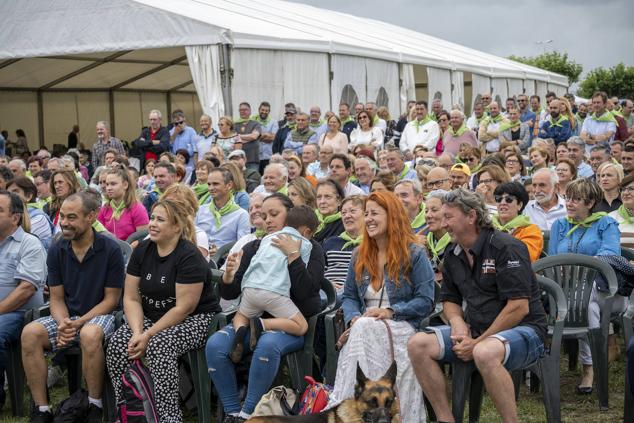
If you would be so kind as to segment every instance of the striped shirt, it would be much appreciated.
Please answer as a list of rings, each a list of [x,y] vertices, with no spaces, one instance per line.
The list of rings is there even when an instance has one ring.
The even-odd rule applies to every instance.
[[[355,247],[349,246],[343,251],[342,247],[347,242],[338,236],[334,236],[325,240],[323,244],[323,249],[326,257],[326,268],[324,274],[327,280],[334,284],[337,288],[337,290],[343,289],[347,276],[349,267],[352,257],[352,253]]]

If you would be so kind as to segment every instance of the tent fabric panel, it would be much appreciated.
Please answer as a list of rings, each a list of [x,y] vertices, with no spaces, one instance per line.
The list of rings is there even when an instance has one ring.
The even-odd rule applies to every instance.
[[[73,125],[77,123],[77,105],[75,93],[66,93],[46,92],[42,94],[43,104],[43,121],[44,125],[45,141],[48,148],[51,150],[54,144],[67,144],[67,136]]]
[[[111,62],[109,63],[104,63],[94,68],[75,76],[52,87],[53,88],[75,88],[98,89],[106,89],[118,84],[144,72],[148,71],[157,66],[150,64],[115,63]]]
[[[356,94],[359,102],[365,102],[367,89],[366,82],[367,77],[366,72],[365,59],[360,57],[335,54],[331,56],[331,71],[333,75],[331,82],[331,98],[332,102],[331,107],[332,110],[338,110],[338,105],[345,100],[349,102],[352,100],[342,98],[344,88],[349,84]],[[350,103],[351,110],[355,106]]]
[[[535,87],[536,82],[533,80],[524,80],[524,91],[526,95],[531,96],[535,94],[536,92],[536,85]]]
[[[414,68],[413,64],[402,64],[400,78],[402,82],[400,89],[400,105],[401,113],[405,113],[407,106],[407,102],[411,100],[416,100],[416,93],[414,72]]]
[[[96,125],[97,121],[109,121],[109,97],[108,93],[102,92],[83,92],[79,93],[75,93],[75,97],[77,114],[76,122],[80,127],[80,140],[88,148],[93,145],[96,140]],[[65,133],[71,132],[70,126]]]
[[[523,81],[519,79],[514,79],[512,78],[507,80],[509,97],[515,97],[517,100],[517,96],[524,93],[523,82]]]
[[[88,62],[39,58],[21,59],[20,60],[5,67],[0,70],[0,87],[13,88],[38,88],[48,83],[64,76],[84,67]]]
[[[431,102],[440,95],[440,98],[445,108],[449,106],[446,105],[452,102],[451,93],[451,74],[449,70],[430,67],[427,68],[428,82],[428,97],[429,109],[431,110]]]
[[[465,109],[464,79],[464,73],[460,71],[451,71],[452,88],[452,92],[451,105],[445,106],[448,111],[454,108],[454,106],[458,106],[460,110],[464,111]]]
[[[536,81],[536,94],[540,97],[542,104],[542,106],[545,102],[545,98],[548,91],[547,83],[542,81]]]
[[[319,106],[323,114],[329,109],[330,103],[330,98],[329,94],[330,86],[328,63],[328,54],[296,52],[282,52],[283,74],[283,99],[292,101],[302,110],[308,113],[311,106]]]
[[[39,145],[39,134],[37,118],[38,114],[37,109],[37,95],[35,92],[13,91],[3,91],[0,95],[0,128],[9,132],[9,139],[15,141],[16,137],[14,132],[18,129],[23,129],[27,137],[29,148],[34,151]]]
[[[142,90],[146,89],[163,90],[167,91],[174,87],[193,79],[189,67],[177,66],[170,66],[131,83],[120,88],[123,89],[137,89]]]
[[[500,108],[504,107],[506,100],[509,96],[508,88],[506,79],[500,78],[492,78],[491,82],[493,89],[492,96],[495,102],[496,100]]]
[[[225,115],[225,105],[222,87],[220,68],[220,52],[219,46],[213,45],[206,45],[202,46],[188,46],[186,50],[191,72],[189,77],[193,79],[196,91],[201,102],[203,111],[211,117],[212,122],[218,122],[220,116]]]
[[[566,87],[556,84],[548,84],[548,91],[551,91],[557,94],[557,96],[562,96],[567,93],[567,91]]]
[[[185,49],[181,46],[176,47],[146,49],[131,51],[117,59],[124,60],[140,60],[153,61],[170,62],[179,58],[180,57],[185,56]],[[183,64],[187,64],[187,60],[183,60]]]
[[[383,88],[387,94],[388,104],[380,104],[378,106],[385,105],[391,113],[396,115],[400,113],[399,90],[399,71],[397,63],[373,59],[366,59],[367,89],[367,101],[378,102],[379,91]]]
[[[491,93],[491,81],[489,77],[488,77],[473,73],[472,76],[472,105],[471,109],[473,109],[473,105],[480,100],[481,95],[487,93]]]
[[[141,128],[149,123],[147,114],[143,115],[141,104],[141,94],[129,92],[114,92],[114,102],[115,130],[113,135],[118,138],[130,141],[137,138],[140,134]],[[163,124],[165,125],[168,121],[163,115]]]

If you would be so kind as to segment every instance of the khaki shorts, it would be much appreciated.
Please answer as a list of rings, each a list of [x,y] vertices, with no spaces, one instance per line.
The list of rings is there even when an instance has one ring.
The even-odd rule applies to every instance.
[[[239,305],[238,312],[248,318],[253,318],[261,316],[265,312],[277,318],[284,318],[289,319],[301,312],[290,298],[271,291],[255,288],[245,288],[242,292],[241,300]]]

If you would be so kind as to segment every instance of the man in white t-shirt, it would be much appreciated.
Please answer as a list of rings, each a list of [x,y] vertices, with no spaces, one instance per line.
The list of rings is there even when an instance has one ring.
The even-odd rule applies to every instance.
[[[403,151],[409,150],[411,153],[416,145],[423,145],[429,151],[433,150],[435,147],[440,135],[440,130],[438,124],[428,116],[427,109],[427,102],[423,101],[417,101],[415,106],[416,118],[407,124],[402,134],[399,147]]]

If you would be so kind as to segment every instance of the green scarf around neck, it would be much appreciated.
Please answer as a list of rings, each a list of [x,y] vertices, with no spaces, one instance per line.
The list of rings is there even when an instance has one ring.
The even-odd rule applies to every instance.
[[[259,123],[263,126],[267,126],[270,123],[271,119],[270,114],[266,119],[262,120],[259,115],[260,114],[252,115],[250,119],[255,121]]]
[[[412,122],[414,127],[415,126],[416,128],[416,132],[418,133],[421,127],[422,127],[433,120],[431,119],[428,114],[426,117],[420,120],[416,119],[415,118]]]
[[[492,220],[493,226],[498,230],[504,232],[511,233],[517,228],[529,226],[531,222],[528,216],[523,215],[519,215],[514,218],[510,221],[505,224],[501,223],[498,215],[493,215]]]
[[[228,214],[233,212],[241,208],[235,203],[233,195],[230,195],[229,199],[225,205],[218,210],[216,206],[214,200],[210,201],[209,205],[209,209],[214,218],[216,230],[220,229],[221,223],[221,217]]]
[[[630,224],[634,224],[634,216],[630,214],[627,208],[622,204],[618,209],[619,216],[620,215],[623,219],[624,223]]]
[[[350,246],[356,247],[357,246],[362,242],[363,236],[362,234],[355,238],[353,238],[345,231],[339,235],[340,238],[347,242],[342,246],[341,251],[342,251],[349,247]]]
[[[208,185],[204,183],[198,183],[192,186],[192,188],[196,196],[199,200],[206,194],[208,194]]]
[[[487,124],[494,123],[496,124],[502,122],[504,119],[504,117],[501,113],[494,117],[490,116],[488,116],[486,120]]]
[[[250,116],[249,118],[245,118],[237,117],[238,118],[234,118],[233,121],[234,124],[240,124],[246,122],[250,120]]]
[[[548,120],[550,124],[551,127],[563,127],[561,123],[564,121],[565,121],[569,120],[567,116],[562,115],[561,114],[555,122],[552,118],[552,116],[550,116]]]
[[[592,214],[583,220],[579,222],[570,217],[567,216],[566,219],[571,225],[575,225],[566,233],[566,237],[571,235],[580,227],[588,228],[593,223],[605,216],[608,214],[604,212],[597,212]]]
[[[326,123],[324,119],[319,119],[319,121],[315,122],[309,121],[309,127],[319,127],[325,124]]]
[[[434,235],[431,231],[427,235],[427,244],[428,248],[432,254],[432,258],[438,260],[440,252],[442,252],[450,242],[451,238],[449,234],[445,233],[436,243],[434,240]]]
[[[607,111],[605,113],[600,116],[597,116],[595,112],[591,115],[592,119],[599,122],[613,122],[617,125],[617,122],[614,116],[611,112]]]
[[[32,202],[34,203],[28,203],[27,206],[28,208],[43,209],[43,206],[47,203],[36,202]]]
[[[423,202],[420,206],[420,211],[413,220],[410,225],[412,229],[416,229],[422,227],[425,223],[426,222],[425,215],[426,208],[424,203]]]
[[[346,119],[342,119],[341,122],[341,126],[343,129],[343,126],[349,122],[354,122],[354,118],[353,120],[352,116],[348,116]]]
[[[501,132],[508,130],[511,130],[521,126],[521,122],[520,120],[514,121],[510,121],[506,122],[502,122],[499,127],[498,130]]]
[[[398,178],[399,180],[399,181],[404,179],[407,174],[410,170],[409,166],[406,164],[405,164],[403,169],[400,173]]]
[[[256,229],[255,234],[256,238],[258,239],[262,239],[267,234],[265,230],[261,229]]]
[[[280,188],[277,192],[285,195],[288,196],[288,185],[285,184],[285,185]]]
[[[109,204],[113,212],[112,217],[115,220],[119,220],[122,214],[126,207],[125,202],[124,200],[120,200],[122,201],[117,205],[114,200],[109,200]]]
[[[468,129],[465,123],[463,123],[458,129],[454,131],[453,127],[450,126],[449,129],[449,133],[455,138],[462,136]]]
[[[319,223],[319,224],[315,232],[315,234],[316,234],[322,231],[325,227],[327,225],[331,223],[341,219],[341,213],[339,212],[324,217],[319,210],[320,209],[315,209],[315,214],[318,219]]]

